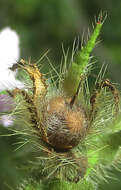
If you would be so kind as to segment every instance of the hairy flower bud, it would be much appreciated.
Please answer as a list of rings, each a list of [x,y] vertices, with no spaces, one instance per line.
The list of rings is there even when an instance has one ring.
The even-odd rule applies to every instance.
[[[85,136],[87,125],[87,120],[84,109],[82,108],[80,108],[76,105],[74,105],[72,109],[70,106],[70,99],[59,96],[51,99],[50,100],[45,107],[47,108],[44,111],[43,122],[42,120],[43,127],[45,127],[48,140],[48,141],[54,148],[61,149],[70,149],[78,144],[83,137]]]

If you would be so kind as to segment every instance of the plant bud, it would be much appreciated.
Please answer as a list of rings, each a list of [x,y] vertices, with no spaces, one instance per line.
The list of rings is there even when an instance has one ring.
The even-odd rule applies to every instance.
[[[75,103],[71,109],[70,104],[70,99],[59,96],[51,99],[49,101],[45,107],[44,113],[43,116],[43,120],[42,124],[43,124],[46,131],[48,142],[53,148],[58,149],[70,149],[77,145],[80,141],[85,135],[87,127],[87,120],[84,109],[83,108],[79,108]]]

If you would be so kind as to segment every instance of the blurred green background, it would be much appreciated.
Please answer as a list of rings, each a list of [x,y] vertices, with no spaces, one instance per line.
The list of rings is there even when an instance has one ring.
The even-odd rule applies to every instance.
[[[121,84],[121,21],[121,1],[119,0],[116,1],[112,0],[70,0],[28,0],[0,0],[0,31],[5,27],[10,27],[18,33],[20,40],[20,57],[26,59],[30,58],[34,61],[37,61],[43,53],[45,53],[48,49],[50,50],[49,55],[52,63],[58,67],[61,62],[62,54],[62,42],[66,51],[69,46],[71,51],[75,37],[80,37],[80,45],[83,32],[85,30],[85,38],[86,40],[88,26],[92,31],[92,23],[101,10],[103,11],[107,11],[107,15],[108,15],[103,27],[100,38],[102,40],[100,44],[98,44],[93,53],[96,57],[99,63],[100,68],[103,63],[108,64],[108,70],[105,77],[111,78],[112,81]],[[0,159],[0,177],[2,179],[0,182],[4,184],[3,179],[6,179],[6,173],[4,175],[3,170],[5,173],[8,167],[8,170],[14,169],[12,171],[13,177],[8,173],[8,178],[12,184],[14,180],[14,176],[19,176],[19,174],[16,174],[16,168],[14,168],[13,163],[10,157],[9,162],[4,158],[8,157],[13,153],[11,151],[6,153],[4,150],[10,148],[6,145],[9,144],[8,140],[3,144],[3,138],[1,138],[0,141],[1,148]],[[101,185],[100,189],[108,188],[113,190],[114,186],[108,184],[108,186],[104,185],[105,186]],[[115,181],[115,189],[121,189],[120,183]],[[43,60],[43,64],[46,65],[47,60]],[[2,168],[3,165],[6,165],[6,168]],[[121,176],[120,174],[119,178],[120,180]],[[6,164],[7,161],[8,166]]]
[[[27,59],[31,57],[32,61],[37,61],[41,55],[49,49],[50,51],[49,56],[53,64],[57,65],[61,62],[62,54],[62,42],[66,50],[68,46],[71,50],[74,39],[79,36],[81,41],[83,31],[85,31],[85,40],[87,36],[87,31],[88,27],[92,30],[92,22],[94,22],[94,17],[99,15],[100,10],[107,11],[108,16],[103,27],[100,39],[103,41],[95,48],[94,53],[97,57],[99,61],[99,65],[104,63],[108,64],[108,68],[109,78],[116,82],[120,84],[121,78],[120,69],[121,71],[121,58],[120,54],[121,48],[120,49],[121,41],[121,1],[119,0],[116,1],[112,0],[90,0],[92,1],[84,0],[34,0],[9,0],[0,0],[0,30],[5,27],[9,26],[13,29],[19,34],[20,40],[20,47],[21,57]]]

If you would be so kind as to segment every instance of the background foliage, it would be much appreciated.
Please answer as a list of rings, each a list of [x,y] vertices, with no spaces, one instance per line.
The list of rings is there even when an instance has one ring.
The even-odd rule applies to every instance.
[[[29,0],[20,0],[16,1],[12,0],[0,0],[0,29],[6,26],[9,26],[16,30],[20,37],[21,57],[26,58],[30,57],[34,60],[37,60],[41,54],[49,49],[51,50],[50,55],[51,59],[55,64],[59,64],[61,59],[62,53],[61,43],[64,43],[64,47],[72,46],[75,37],[80,36],[81,40],[82,33],[85,29],[85,39],[86,37],[87,28],[92,28],[91,24],[94,20],[94,16],[98,15],[100,10],[107,11],[108,17],[103,28],[101,39],[103,39],[102,43],[97,47],[95,51],[95,55],[98,55],[99,63],[101,64],[105,61],[109,66],[109,77],[115,79],[112,80],[120,83],[121,77],[120,73],[121,63],[120,49],[121,37],[121,22],[120,24],[121,13],[120,9],[121,5],[121,1],[119,0],[115,1],[111,0],[105,1],[93,0],[89,2],[88,0],[63,0],[59,1],[53,0],[35,0],[37,1]]]

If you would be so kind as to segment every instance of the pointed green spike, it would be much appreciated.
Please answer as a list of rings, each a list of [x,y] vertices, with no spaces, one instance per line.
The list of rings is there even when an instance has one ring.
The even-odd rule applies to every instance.
[[[99,20],[96,24],[96,26],[86,45],[79,51],[77,53],[75,57],[74,61],[68,71],[65,77],[63,85],[64,91],[65,91],[67,95],[73,96],[75,93],[79,84],[80,78],[83,77],[85,69],[86,69],[89,62],[90,56],[91,53],[94,47],[95,47],[96,41],[100,33],[101,27],[102,29],[103,22],[101,21],[102,17],[101,15],[99,18]]]

